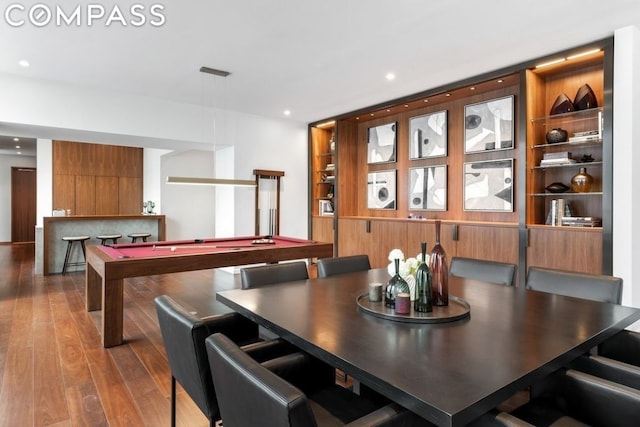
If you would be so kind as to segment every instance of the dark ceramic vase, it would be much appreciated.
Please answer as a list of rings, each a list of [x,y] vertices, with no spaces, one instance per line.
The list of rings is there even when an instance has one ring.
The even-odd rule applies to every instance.
[[[549,192],[552,193],[563,193],[569,190],[570,187],[560,182],[555,182],[551,184],[544,188]]]
[[[432,280],[431,273],[426,262],[422,262],[419,266],[415,274],[416,280],[415,290],[416,298],[414,302],[414,310],[417,312],[432,312]],[[421,242],[421,250],[422,260],[426,260],[426,242]]]
[[[547,143],[551,144],[555,143],[566,142],[568,138],[568,133],[566,130],[559,128],[555,128],[547,132],[545,136]]]
[[[550,115],[553,115],[567,113],[574,111],[575,109],[573,104],[569,97],[565,93],[561,93],[556,99],[550,111]]]
[[[573,104],[576,111],[584,110],[594,108],[596,108],[598,105],[595,94],[592,89],[588,84],[585,84],[579,88],[574,99]]]
[[[395,308],[396,298],[398,293],[410,293],[410,289],[408,283],[400,276],[399,271],[399,259],[394,259],[395,267],[395,274],[388,282],[385,289],[384,302],[387,307]]]

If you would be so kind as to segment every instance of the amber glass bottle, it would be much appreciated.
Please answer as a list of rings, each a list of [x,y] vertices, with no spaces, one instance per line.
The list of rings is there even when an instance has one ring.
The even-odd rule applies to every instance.
[[[448,269],[448,264],[446,252],[440,243],[440,232],[441,224],[440,220],[435,222],[436,234],[436,242],[430,254],[430,267],[432,278],[433,294],[432,305],[439,306],[448,306],[448,278],[449,274]]]

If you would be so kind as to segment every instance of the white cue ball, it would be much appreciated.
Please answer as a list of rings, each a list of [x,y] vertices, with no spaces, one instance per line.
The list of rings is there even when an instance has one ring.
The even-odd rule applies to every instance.
[[[177,248],[174,246],[170,248],[171,253],[172,252],[175,252]]]

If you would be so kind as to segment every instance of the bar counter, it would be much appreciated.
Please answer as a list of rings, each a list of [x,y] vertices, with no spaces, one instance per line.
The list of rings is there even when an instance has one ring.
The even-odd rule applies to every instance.
[[[95,237],[104,234],[121,234],[122,238],[119,243],[130,242],[127,234],[140,232],[152,234],[148,241],[161,241],[166,239],[166,219],[164,215],[98,215],[72,216],[52,216],[43,218],[43,239],[42,256],[43,274],[47,275],[61,272],[67,247],[67,242],[63,241],[61,237],[85,235],[92,238],[86,242],[87,245],[100,244],[100,240]],[[71,262],[83,261],[79,244],[74,244]]]

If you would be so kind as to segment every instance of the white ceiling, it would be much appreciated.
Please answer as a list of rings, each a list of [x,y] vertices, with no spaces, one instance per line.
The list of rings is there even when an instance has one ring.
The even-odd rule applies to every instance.
[[[89,27],[84,20],[81,26],[59,27],[52,24],[39,28],[28,23],[18,29],[0,21],[0,72],[148,96],[198,105],[211,104],[203,98],[203,85],[210,76],[199,72],[201,65],[229,71],[232,75],[225,79],[224,107],[231,110],[282,119],[285,108],[291,110],[290,121],[311,122],[433,88],[613,35],[614,30],[640,23],[640,0],[545,0],[533,2],[506,0],[325,0],[312,2],[303,0],[189,0],[157,0],[164,8],[165,24],[161,26],[124,27],[116,22],[106,28],[103,18]],[[40,1],[70,11],[79,4],[104,4],[108,13],[115,4],[120,5],[126,19],[130,19],[129,5],[141,1],[87,2],[78,0]],[[29,69],[17,65],[22,58],[31,62]],[[387,81],[384,76],[391,71],[397,75],[395,81]],[[22,2],[27,8],[38,2]]]

